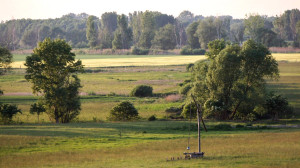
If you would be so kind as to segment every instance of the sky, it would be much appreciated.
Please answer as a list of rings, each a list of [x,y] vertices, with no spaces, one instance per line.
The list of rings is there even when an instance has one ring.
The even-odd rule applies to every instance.
[[[39,19],[58,18],[64,15],[71,13],[79,14],[84,13],[100,17],[102,13],[115,11],[119,14],[127,14],[134,11],[143,11],[148,10],[153,11],[157,11],[177,17],[183,10],[188,10],[196,15],[211,16],[231,15],[234,18],[245,18],[246,14],[257,14],[271,16],[281,15],[285,10],[297,8],[300,9],[300,0],[0,0],[0,21],[5,21],[13,19],[20,19],[24,18]]]

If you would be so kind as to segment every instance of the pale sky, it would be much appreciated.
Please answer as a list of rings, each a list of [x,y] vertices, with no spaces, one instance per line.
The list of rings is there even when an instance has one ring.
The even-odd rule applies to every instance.
[[[300,0],[0,0],[0,21],[4,21],[13,19],[20,19],[25,18],[38,19],[57,18],[69,13],[73,13],[78,14],[82,12],[100,17],[102,13],[115,11],[119,14],[127,14],[134,11],[144,11],[146,10],[157,11],[177,17],[183,10],[188,10],[196,15],[211,16],[230,15],[236,18],[245,18],[245,15],[251,13],[256,13],[262,15],[274,16],[282,14],[285,10],[297,8],[300,9]]]

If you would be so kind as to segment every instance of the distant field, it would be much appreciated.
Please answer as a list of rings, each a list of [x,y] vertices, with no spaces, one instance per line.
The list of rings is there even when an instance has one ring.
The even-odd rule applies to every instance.
[[[77,54],[76,59],[81,59],[86,68],[87,67],[101,67],[122,66],[147,66],[168,65],[180,65],[184,64],[193,63],[198,60],[205,59],[205,56],[202,55],[198,56],[192,56],[170,55],[141,55],[143,56],[137,55],[78,55]],[[24,68],[25,58],[26,60],[26,55],[14,55],[14,61],[12,65],[13,68]]]
[[[199,60],[207,58],[203,55],[195,56],[169,55],[141,55],[143,56],[137,55],[77,55],[75,59],[81,59],[85,67],[99,67],[122,66],[147,66],[170,65],[180,65],[184,64],[193,63]],[[300,62],[300,53],[286,54],[285,52],[284,54],[278,53],[274,53],[273,56],[279,61]],[[14,61],[12,65],[13,68],[24,68],[24,62],[27,55],[14,55]]]

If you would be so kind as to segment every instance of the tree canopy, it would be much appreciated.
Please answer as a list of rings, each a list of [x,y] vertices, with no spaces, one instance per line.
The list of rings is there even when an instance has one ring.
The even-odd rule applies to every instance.
[[[32,88],[34,93],[42,93],[46,109],[46,113],[57,123],[59,122],[64,123],[69,122],[76,117],[79,113],[80,108],[79,91],[78,89],[81,87],[79,78],[77,77],[76,73],[83,71],[83,66],[80,60],[75,61],[75,54],[71,52],[71,47],[63,40],[59,39],[51,40],[49,37],[42,42],[39,43],[37,48],[34,49],[32,55],[27,57],[26,60],[25,67],[27,65],[25,79],[33,84]]]
[[[268,46],[286,46],[299,47],[297,28],[297,22],[300,21],[300,14],[299,9],[291,9],[276,17],[269,17],[256,14],[250,14],[244,19],[233,19],[232,16],[212,16],[204,17],[200,15],[195,15],[189,11],[183,11],[176,17],[155,11],[134,11],[127,16],[123,14],[118,15],[116,12],[107,12],[102,14],[100,18],[90,15],[84,13],[76,15],[71,13],[55,19],[43,19],[37,20],[27,19],[11,20],[0,23],[0,45],[12,50],[21,49],[31,49],[36,47],[37,43],[49,37],[52,39],[59,38],[64,39],[74,48],[82,48],[93,47],[102,49],[113,48],[113,40],[115,44],[114,49],[130,48],[132,46],[148,49],[153,47],[151,42],[154,38],[155,34],[165,25],[170,24],[174,26],[176,46],[180,48],[188,44],[192,49],[201,48],[206,48],[209,41],[222,38],[240,44],[248,39],[252,39],[257,42],[260,42]],[[121,28],[118,18],[122,18],[122,23],[127,22],[127,31]],[[122,44],[118,46],[125,38],[125,33],[129,37],[131,33],[132,40],[127,43],[122,42]]]
[[[213,117],[219,119],[226,119],[241,118],[246,116],[250,113],[252,113],[254,108],[259,105],[262,104],[265,97],[265,78],[276,79],[278,76],[278,65],[275,59],[271,55],[268,49],[263,45],[252,40],[246,41],[241,47],[238,45],[227,43],[223,40],[216,40],[208,43],[209,52],[207,54],[209,59],[202,61],[196,63],[192,71],[192,79],[193,87],[190,91],[197,97],[198,101],[204,105],[205,111],[205,115],[208,117]]]

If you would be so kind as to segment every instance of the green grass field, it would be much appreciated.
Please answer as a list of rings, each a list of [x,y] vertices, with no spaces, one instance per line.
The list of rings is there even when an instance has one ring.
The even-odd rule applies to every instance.
[[[8,74],[0,77],[0,86],[6,95],[0,97],[0,102],[17,104],[22,109],[22,113],[13,118],[16,124],[12,125],[0,125],[0,167],[6,168],[25,167],[106,167],[218,167],[300,167],[300,128],[265,128],[265,124],[275,124],[264,121],[254,124],[255,128],[246,128],[226,130],[213,129],[216,124],[244,125],[246,123],[206,121],[208,128],[208,132],[202,132],[202,148],[205,153],[204,159],[191,160],[165,161],[171,157],[183,157],[182,153],[186,151],[189,126],[189,121],[163,121],[166,115],[165,109],[174,106],[179,106],[184,102],[182,98],[178,100],[169,100],[166,96],[170,94],[176,94],[179,88],[178,83],[189,78],[190,74],[185,71],[185,66],[180,64],[190,63],[189,58],[197,60],[204,56],[194,56],[188,57],[180,56],[124,56],[102,56],[102,60],[95,55],[79,56],[79,58],[91,62],[87,72],[79,75],[82,84],[81,93],[82,112],[73,123],[65,124],[52,124],[46,114],[40,115],[40,123],[37,123],[37,116],[29,114],[29,106],[39,98],[32,95],[31,86],[24,78],[25,70],[18,67]],[[292,55],[285,56],[281,54],[276,56],[280,60],[279,65],[281,79],[277,81],[267,81],[268,90],[276,90],[287,97],[294,108],[296,113],[296,119],[280,121],[277,126],[283,125],[294,126],[300,123],[300,62],[298,62],[298,56]],[[118,103],[125,100],[133,102],[143,120],[135,122],[107,122],[106,119],[111,108]],[[134,86],[141,84],[148,84],[153,86],[156,97],[146,98],[138,98],[128,97],[129,93]],[[195,121],[192,121],[191,148],[194,152],[197,146]],[[152,122],[145,121],[150,115],[155,115],[161,120]],[[24,61],[25,55],[16,55],[14,61]],[[138,62],[139,59],[146,61],[161,61],[162,64],[155,64],[148,62]],[[126,61],[135,63],[140,66],[131,66]],[[119,67],[109,67],[121,63]],[[99,67],[99,62],[105,63]],[[92,93],[97,95],[87,95]]]
[[[54,125],[50,124],[38,125],[22,125],[0,126],[0,167],[14,168],[15,167],[300,167],[300,134],[299,129],[244,129],[228,131],[214,130],[212,125],[208,122],[207,124],[209,128],[208,132],[202,132],[202,149],[205,153],[204,159],[190,160],[166,161],[172,157],[183,157],[183,152],[186,152],[188,133],[188,122],[180,121],[157,121],[153,122],[107,123],[80,123],[62,124]],[[190,145],[193,152],[197,147],[196,140],[196,131],[191,131],[192,136]]]

